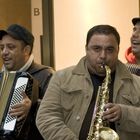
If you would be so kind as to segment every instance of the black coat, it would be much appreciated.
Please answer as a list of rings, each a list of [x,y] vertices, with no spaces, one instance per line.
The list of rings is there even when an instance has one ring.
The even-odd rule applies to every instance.
[[[30,111],[28,119],[30,120],[26,120],[30,123],[26,126],[26,125],[24,126],[22,131],[20,132],[22,132],[21,137],[17,138],[20,140],[32,140],[30,139],[37,140],[43,140],[43,139],[37,128],[35,124],[35,121],[37,110],[40,104],[40,102],[43,97],[48,85],[50,79],[53,73],[54,72],[52,68],[47,66],[41,65],[34,62],[32,64],[27,71],[30,74],[39,82],[39,95],[38,95],[39,97],[36,103],[37,104],[32,105],[31,111]]]

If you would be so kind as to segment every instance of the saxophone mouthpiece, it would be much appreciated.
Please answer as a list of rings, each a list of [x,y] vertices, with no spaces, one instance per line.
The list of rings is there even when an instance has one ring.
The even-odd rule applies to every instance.
[[[101,68],[103,68],[104,70],[105,66],[105,62],[104,64],[103,62]]]

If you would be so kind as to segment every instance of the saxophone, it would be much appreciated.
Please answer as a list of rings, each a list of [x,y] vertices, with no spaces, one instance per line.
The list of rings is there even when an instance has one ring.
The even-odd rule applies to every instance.
[[[102,118],[103,117],[104,107],[107,102],[108,104],[109,96],[109,87],[108,87],[111,82],[111,68],[110,70],[109,66],[105,65],[106,66],[102,66],[104,67],[106,72],[106,76],[101,86],[100,85],[97,93],[97,97],[94,111],[91,124],[88,135],[87,140],[119,140],[119,137],[117,133],[112,129],[106,126],[107,124],[107,122],[104,122]]]

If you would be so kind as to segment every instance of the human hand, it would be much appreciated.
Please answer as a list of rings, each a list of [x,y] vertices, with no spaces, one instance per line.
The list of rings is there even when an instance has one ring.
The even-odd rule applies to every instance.
[[[27,116],[29,111],[31,107],[31,101],[25,93],[23,91],[22,96],[23,94],[23,99],[20,103],[16,103],[18,104],[12,106],[11,108],[12,108],[9,113],[10,113],[11,116],[17,116],[17,121],[19,121],[25,118],[27,117],[25,116]]]
[[[109,122],[113,122],[118,121],[121,117],[122,112],[121,111],[121,107],[117,104],[111,103],[109,103],[105,105],[105,111],[103,113],[103,118],[104,120],[108,120]]]

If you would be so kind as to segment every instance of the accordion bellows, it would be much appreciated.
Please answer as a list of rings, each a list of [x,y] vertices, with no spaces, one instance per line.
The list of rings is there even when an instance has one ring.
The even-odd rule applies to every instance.
[[[126,66],[129,71],[133,74],[135,74],[139,76],[140,76],[140,66],[136,64],[127,63]]]
[[[9,112],[12,106],[16,104],[21,102],[23,98],[22,93],[25,92],[30,99],[33,91],[34,83],[38,84],[34,81],[34,80],[32,76],[26,72],[16,72],[12,71],[14,72],[4,72],[0,73],[0,108],[1,106],[0,113],[0,133],[7,134],[5,133],[15,132],[15,135],[18,135],[20,132],[24,123],[25,119],[23,121],[17,122],[17,117],[14,117],[10,116]]]

